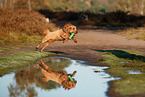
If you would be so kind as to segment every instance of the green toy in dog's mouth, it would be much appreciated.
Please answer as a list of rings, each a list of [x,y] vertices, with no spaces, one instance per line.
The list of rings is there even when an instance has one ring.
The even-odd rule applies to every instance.
[[[76,34],[74,33],[72,33],[69,38],[70,39]]]
[[[74,80],[71,75],[68,75],[68,76],[71,82],[72,81],[73,83]]]

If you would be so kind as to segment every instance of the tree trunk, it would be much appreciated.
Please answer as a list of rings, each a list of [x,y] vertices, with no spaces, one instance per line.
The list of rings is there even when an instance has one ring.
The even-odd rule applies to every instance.
[[[1,0],[0,3],[0,8],[4,7],[2,6],[3,4]]]
[[[144,15],[144,5],[145,1],[144,3],[145,0],[142,0],[141,9],[140,15]]]
[[[31,6],[31,2],[32,1],[28,0],[28,6],[29,10],[32,10]]]
[[[130,14],[131,9],[131,5],[130,0],[128,0],[128,10]]]
[[[7,5],[7,0],[5,0],[5,4],[4,6],[6,9]]]

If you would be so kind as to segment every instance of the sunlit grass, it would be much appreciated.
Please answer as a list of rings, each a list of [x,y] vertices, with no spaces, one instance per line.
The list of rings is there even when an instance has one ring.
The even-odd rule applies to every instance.
[[[113,82],[115,86],[115,88],[114,92],[118,93],[122,95],[127,96],[143,93],[145,92],[145,60],[145,56],[142,54],[138,52],[129,50],[104,50],[102,56],[103,57],[105,61],[103,62],[110,66],[110,67],[107,71],[115,77],[119,77],[122,79]],[[134,70],[142,72],[144,74],[129,74],[127,71],[129,70]]]
[[[11,72],[12,70],[24,67],[34,63],[35,61],[39,59],[47,56],[50,54],[51,54],[53,53],[46,52],[42,52],[42,53],[38,51],[25,51],[25,52],[10,54],[11,55],[7,55],[0,57],[0,76],[2,76],[4,74]]]
[[[4,34],[2,35],[0,34],[1,35],[0,38],[0,45],[13,44],[17,44],[18,45],[20,43],[25,43],[40,42],[41,41],[43,36],[41,35],[32,35],[34,36],[30,35],[32,36],[25,34],[26,33],[21,34],[15,31],[10,31],[9,33],[5,33],[5,36]]]
[[[128,39],[134,39],[141,40],[145,40],[145,29],[142,27],[135,29],[134,28],[121,31],[120,34],[120,35],[124,36]]]

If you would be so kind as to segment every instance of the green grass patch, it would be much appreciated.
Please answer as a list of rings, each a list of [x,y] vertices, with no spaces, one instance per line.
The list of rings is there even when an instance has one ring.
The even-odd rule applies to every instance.
[[[29,65],[32,64],[34,64],[36,61],[37,60],[44,57],[48,56],[48,55],[53,53],[48,52],[42,52],[42,53],[38,51],[25,51],[25,52],[10,54],[11,55],[7,55],[0,57],[0,76],[1,76],[14,70],[14,69],[18,69]]]
[[[107,71],[115,77],[121,77],[121,79],[116,81],[114,81],[115,87],[115,88],[114,92],[118,93],[124,96],[128,96],[133,95],[140,94],[145,92],[145,56],[142,54],[138,52],[129,50],[98,50],[105,53],[102,54],[103,60],[104,58],[104,63],[105,63],[111,67],[107,70]],[[130,70],[142,72],[142,74],[129,74],[128,71]]]

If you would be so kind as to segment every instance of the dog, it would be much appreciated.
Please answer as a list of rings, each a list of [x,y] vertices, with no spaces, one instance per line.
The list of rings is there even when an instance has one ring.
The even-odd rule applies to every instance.
[[[42,47],[41,52],[48,46],[53,42],[56,41],[63,41],[63,43],[67,42],[68,41],[70,36],[71,36],[72,33],[77,34],[78,32],[76,26],[75,26],[71,24],[68,24],[64,25],[63,29],[57,30],[53,32],[51,32],[48,30],[44,30],[44,32],[46,35],[41,42],[36,48],[37,50],[43,43],[48,42]],[[71,39],[76,43],[77,43],[77,40],[75,38],[75,34]]]
[[[62,85],[64,89],[68,89],[68,90],[75,87],[77,82],[78,81],[74,81],[76,80],[72,78],[76,73],[76,71],[73,72],[73,74],[68,74],[64,71],[60,72],[57,72],[53,70],[41,60],[41,62],[45,69],[43,69],[39,64],[35,64],[41,69],[41,71],[44,75],[43,80],[44,82],[48,82],[50,80],[54,81]]]

